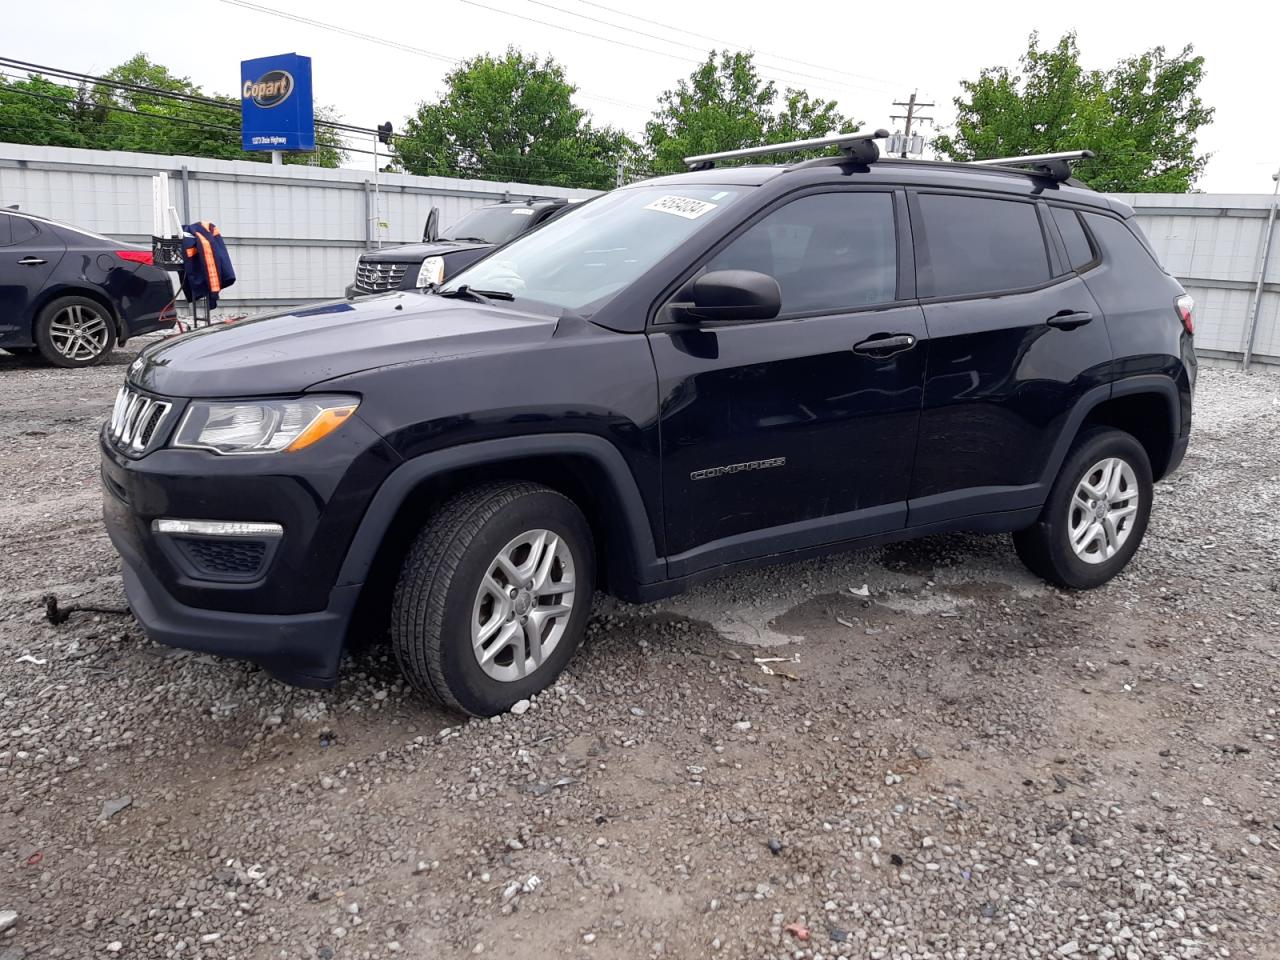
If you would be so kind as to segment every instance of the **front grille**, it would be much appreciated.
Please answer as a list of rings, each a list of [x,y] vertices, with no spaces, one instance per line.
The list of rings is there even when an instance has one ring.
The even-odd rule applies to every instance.
[[[153,442],[162,436],[160,428],[164,425],[172,409],[170,402],[147,396],[126,385],[119,390],[107,427],[108,437],[117,448],[130,455],[140,456],[149,451]]]
[[[184,537],[175,539],[191,564],[200,573],[214,578],[237,579],[254,577],[261,570],[267,551],[267,545],[264,541],[233,538],[197,539]]]
[[[356,287],[371,292],[382,292],[399,288],[405,274],[408,265],[404,263],[375,262],[362,259],[358,262],[356,273]]]

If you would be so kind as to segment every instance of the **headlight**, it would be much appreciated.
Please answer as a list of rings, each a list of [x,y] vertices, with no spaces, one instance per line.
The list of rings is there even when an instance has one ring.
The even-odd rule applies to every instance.
[[[437,285],[444,281],[444,258],[439,256],[426,257],[422,264],[415,284],[416,288],[424,288],[431,285]]]
[[[358,405],[357,397],[328,395],[286,400],[269,400],[238,402],[192,401],[172,442],[175,447],[207,449],[219,454],[246,454],[296,451],[313,444],[340,426],[353,414]]]

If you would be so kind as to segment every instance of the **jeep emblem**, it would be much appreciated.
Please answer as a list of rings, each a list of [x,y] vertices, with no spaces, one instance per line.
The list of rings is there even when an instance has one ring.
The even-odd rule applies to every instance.
[[[288,71],[278,69],[269,71],[256,81],[245,81],[242,90],[242,99],[252,99],[255,105],[264,108],[272,108],[284,102],[293,93],[294,79]]]

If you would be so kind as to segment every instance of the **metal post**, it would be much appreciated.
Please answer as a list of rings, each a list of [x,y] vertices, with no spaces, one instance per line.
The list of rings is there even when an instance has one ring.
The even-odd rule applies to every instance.
[[[1259,311],[1262,297],[1272,240],[1273,230],[1277,212],[1277,200],[1280,196],[1280,170],[1271,176],[1276,182],[1264,231],[1257,274],[1257,279],[1247,321],[1247,332],[1242,364],[1242,370],[1248,371],[1251,364]]]
[[[372,249],[372,237],[371,232],[373,219],[370,215],[372,198],[371,185],[367,179],[364,183],[364,193],[366,214],[365,221],[365,249]]]
[[[283,166],[283,151],[273,150],[271,152],[271,166]]]
[[[183,222],[187,224],[192,223],[190,211],[190,177],[188,167],[182,164],[181,171],[183,215]]]
[[[379,138],[376,132],[373,138],[373,160],[374,170],[373,189],[374,219],[373,224],[376,240],[376,246],[379,250],[381,246],[380,217],[380,205],[378,148]]]
[[[620,187],[624,185],[624,161],[620,156],[617,161],[616,174],[616,186]]]

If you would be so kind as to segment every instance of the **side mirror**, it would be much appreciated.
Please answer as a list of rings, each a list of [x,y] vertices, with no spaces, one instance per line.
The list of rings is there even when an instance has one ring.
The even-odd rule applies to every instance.
[[[435,242],[438,238],[439,206],[433,206],[429,214],[424,227],[423,236],[423,242]]]
[[[779,285],[773,277],[760,272],[744,270],[722,270],[707,273],[696,279],[690,288],[691,302],[682,305],[682,313],[689,319],[713,322],[723,322],[772,319],[781,311],[781,293]]]

